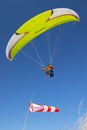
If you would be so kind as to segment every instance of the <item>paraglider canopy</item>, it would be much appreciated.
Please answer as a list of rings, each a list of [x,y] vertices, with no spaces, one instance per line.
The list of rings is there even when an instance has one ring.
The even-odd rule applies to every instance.
[[[25,46],[32,40],[41,34],[52,28],[57,27],[55,26],[59,26],[66,23],[75,21],[79,22],[80,20],[80,19],[77,13],[74,11],[70,9],[66,8],[58,8],[54,9],[43,12],[32,18],[22,25],[12,36],[7,45],[6,50],[6,57],[11,61],[12,61],[16,54]]]

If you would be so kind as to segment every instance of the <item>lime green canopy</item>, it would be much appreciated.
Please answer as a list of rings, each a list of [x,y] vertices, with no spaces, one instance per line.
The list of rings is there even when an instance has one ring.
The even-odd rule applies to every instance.
[[[7,58],[11,61],[20,50],[25,46],[32,40],[44,32],[45,32],[50,29],[57,26],[70,22],[76,21],[79,22],[80,20],[80,19],[77,13],[74,11],[70,9],[64,8],[57,8],[55,9],[46,11],[38,15],[37,15],[26,22],[13,34],[7,45],[6,50],[6,54]]]

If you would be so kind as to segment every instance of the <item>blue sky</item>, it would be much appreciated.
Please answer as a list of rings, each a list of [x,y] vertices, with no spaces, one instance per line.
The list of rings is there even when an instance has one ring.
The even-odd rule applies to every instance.
[[[0,3],[0,69],[0,110],[0,129],[5,130],[19,130],[23,129],[24,122],[27,108],[33,94],[33,102],[48,105],[52,105],[60,108],[60,113],[29,113],[28,119],[26,125],[26,130],[46,130],[50,129],[51,130],[55,129],[57,130],[62,129],[67,124],[71,125],[78,116],[78,107],[80,102],[83,97],[86,97],[87,93],[87,35],[87,18],[86,14],[87,10],[87,1],[77,0],[70,1],[70,0],[39,0],[38,1],[34,0],[1,0]],[[75,23],[73,27],[66,33],[64,29],[65,33],[56,39],[61,38],[61,41],[58,47],[54,62],[55,69],[54,72],[55,73],[54,77],[50,79],[46,78],[44,72],[42,72],[40,66],[29,59],[21,53],[18,54],[12,62],[8,61],[5,54],[6,46],[9,40],[12,35],[17,29],[19,27],[26,21],[32,17],[46,10],[57,8],[61,7],[71,8],[76,11],[79,15],[81,20],[80,23]],[[47,53],[44,54],[44,45],[48,37],[45,37],[45,34],[32,41],[36,44],[38,42],[37,48],[40,48],[40,53],[46,57]],[[28,53],[29,48],[29,54],[31,50],[30,46],[24,47],[24,51]],[[56,38],[57,30],[55,28],[52,32]],[[52,35],[49,36],[51,37],[48,41],[52,40]],[[47,62],[46,60],[46,64],[48,64]],[[45,62],[45,57],[44,60]]]

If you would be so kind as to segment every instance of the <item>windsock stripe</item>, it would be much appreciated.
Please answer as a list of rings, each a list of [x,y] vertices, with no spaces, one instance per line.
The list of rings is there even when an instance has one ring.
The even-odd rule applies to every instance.
[[[55,112],[59,112],[61,110],[59,108],[55,108]]]
[[[51,110],[51,106],[48,106],[48,108],[47,112],[50,112]]]

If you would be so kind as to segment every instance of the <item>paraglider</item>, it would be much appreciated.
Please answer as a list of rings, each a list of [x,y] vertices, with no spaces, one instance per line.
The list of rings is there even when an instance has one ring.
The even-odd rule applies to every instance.
[[[60,109],[53,106],[49,106],[38,104],[32,103],[32,101],[29,105],[29,111],[32,112],[59,112],[60,110]]]
[[[9,41],[6,48],[6,56],[11,62],[18,53],[18,52],[22,50],[23,46],[24,47],[34,39],[41,34],[57,26],[59,26],[63,24],[65,24],[69,22],[79,22],[80,20],[79,15],[74,11],[70,9],[66,8],[57,8],[55,9],[49,10],[41,13],[37,15],[30,19],[26,22],[20,27],[18,29],[12,36]],[[53,71],[54,67],[52,68],[48,66],[47,68],[42,68],[42,70],[46,72],[46,76],[49,77],[53,77],[54,73]],[[44,66],[43,63],[42,66]],[[35,59],[34,61],[36,61]],[[40,56],[39,57],[40,59]],[[40,60],[41,62],[41,59]],[[52,62],[51,63],[52,65]]]

